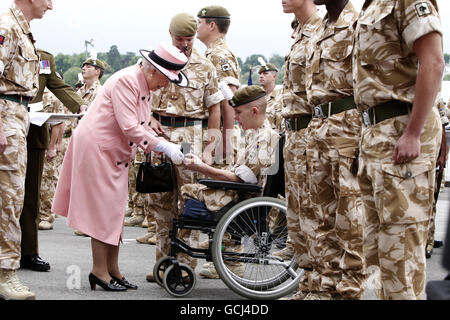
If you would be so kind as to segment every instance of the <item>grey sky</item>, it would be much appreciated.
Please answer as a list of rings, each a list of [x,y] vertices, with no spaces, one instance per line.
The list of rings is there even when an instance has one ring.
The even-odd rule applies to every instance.
[[[273,54],[285,55],[289,50],[291,42],[290,35],[291,31],[290,26],[293,16],[282,13],[281,0],[174,0],[157,1],[137,0],[79,0],[75,1],[65,0],[53,0],[54,10],[47,13],[43,20],[35,20],[31,22],[32,31],[37,41],[37,46],[47,50],[55,54],[60,53],[70,54],[84,51],[85,40],[94,39],[97,51],[102,52],[108,51],[111,45],[117,45],[121,53],[129,52],[137,52],[142,48],[155,45],[162,40],[169,41],[168,27],[171,17],[178,13],[186,12],[195,16],[200,9],[206,5],[219,4],[227,8],[233,17],[227,40],[231,48],[237,56],[244,59],[251,54],[262,54],[269,58]],[[444,52],[450,52],[450,21],[445,19],[445,13],[450,13],[450,0],[437,0],[440,8],[444,33]],[[4,11],[10,4],[11,0],[1,0],[0,11]],[[355,6],[359,10],[365,0],[351,0]],[[203,53],[206,48],[197,40],[196,47]]]

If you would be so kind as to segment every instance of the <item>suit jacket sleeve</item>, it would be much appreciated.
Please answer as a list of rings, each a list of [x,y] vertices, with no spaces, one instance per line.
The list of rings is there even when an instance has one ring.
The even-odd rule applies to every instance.
[[[56,73],[56,67],[54,57],[50,55],[49,60],[51,67],[51,73],[48,77],[46,86],[70,111],[74,113],[78,113],[81,105],[86,104],[82,98],[78,96],[78,95],[72,87],[64,82]]]

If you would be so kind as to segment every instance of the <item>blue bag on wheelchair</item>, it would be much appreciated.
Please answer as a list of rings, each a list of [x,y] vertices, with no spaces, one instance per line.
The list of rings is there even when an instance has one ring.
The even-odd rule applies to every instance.
[[[202,202],[198,200],[194,199],[188,199],[185,203],[185,207],[184,207],[182,216],[188,218],[196,219],[201,220],[213,220],[212,215],[213,213],[207,209],[206,205]]]

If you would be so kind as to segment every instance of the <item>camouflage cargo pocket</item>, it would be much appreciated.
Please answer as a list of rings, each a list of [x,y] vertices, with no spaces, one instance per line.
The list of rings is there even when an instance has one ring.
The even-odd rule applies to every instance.
[[[434,176],[433,166],[431,162],[414,162],[403,165],[382,164],[383,184],[384,189],[380,192],[381,207],[380,219],[382,223],[391,224],[402,224],[415,223],[429,220],[433,201],[433,190],[434,186],[433,182]]]
[[[19,169],[19,141],[17,133],[13,130],[5,130],[4,133],[8,144],[3,154],[0,154],[0,170],[9,171],[15,171]]]

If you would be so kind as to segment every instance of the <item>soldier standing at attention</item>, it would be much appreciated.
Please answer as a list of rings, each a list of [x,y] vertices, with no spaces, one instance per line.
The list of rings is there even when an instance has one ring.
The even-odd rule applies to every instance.
[[[308,128],[307,147],[307,178],[310,198],[316,225],[314,225],[315,237],[310,248],[310,252],[314,270],[310,275],[309,283],[313,284],[314,289],[306,299],[360,299],[363,293],[364,273],[362,218],[362,206],[356,168],[361,126],[361,118],[354,102],[351,56],[355,22],[357,18],[357,12],[349,0],[314,0],[315,5],[325,5],[327,12],[314,36],[312,43],[307,49],[306,86],[308,103],[313,106],[313,118]]]
[[[221,86],[228,86],[233,94],[240,86],[241,73],[237,59],[230,49],[225,40],[231,21],[230,14],[226,8],[219,6],[209,6],[200,10],[198,14],[198,28],[197,37],[207,48],[205,55],[212,63],[216,69],[219,82]],[[223,150],[225,157],[225,164],[223,168],[232,166],[236,159],[234,152],[236,147],[238,138],[241,134],[239,126],[235,123],[233,107],[229,106],[228,100],[233,96],[226,97],[226,90],[222,89],[225,98],[221,103],[222,127],[222,134]]]
[[[309,204],[307,186],[305,182],[306,174],[306,146],[307,128],[312,118],[312,107],[308,104],[305,84],[306,50],[310,45],[311,39],[321,22],[320,15],[312,0],[287,0],[282,2],[284,13],[294,13],[299,23],[293,33],[294,41],[286,60],[286,70],[283,82],[282,105],[282,115],[285,120],[286,138],[284,149],[285,193],[287,208],[286,216],[287,220],[288,238],[286,248],[273,254],[287,260],[295,254],[297,262],[305,271],[297,291],[290,299],[300,300],[305,298],[312,288],[308,283],[308,275],[312,267],[309,256],[309,248],[311,244],[311,239],[315,236],[314,231],[315,221]]]
[[[172,18],[169,29],[172,40],[172,44],[188,57],[188,62],[183,70],[189,80],[189,84],[183,88],[170,83],[167,87],[154,92],[152,98],[152,109],[151,128],[159,135],[163,135],[172,142],[178,144],[187,143],[192,145],[191,152],[199,155],[214,151],[215,141],[209,140],[205,149],[210,151],[203,150],[203,141],[215,136],[206,137],[210,131],[219,130],[220,126],[220,103],[224,98],[218,86],[216,70],[210,61],[198,53],[194,46],[195,37],[197,29],[197,22],[194,17],[186,13],[179,13]],[[177,184],[177,189],[172,192],[150,194],[150,209],[155,212],[157,240],[156,247],[156,261],[168,255],[170,250],[170,241],[169,232],[172,228],[172,222],[182,210],[183,206],[180,189],[184,184],[193,184],[196,180],[194,173],[186,171],[183,166],[175,166],[175,172]],[[180,237],[186,242],[191,241],[191,247],[195,247],[198,240],[198,232],[190,238],[191,230],[181,230]],[[182,254],[180,261],[189,265],[195,270],[197,260]],[[151,271],[147,276],[148,281],[156,281]],[[210,158],[211,154],[205,157]]]
[[[258,72],[259,74],[259,80],[261,85],[265,90],[267,94],[267,104],[266,115],[269,122],[272,128],[278,132],[284,132],[284,124],[282,120],[281,114],[282,104],[280,99],[282,91],[282,88],[276,88],[276,81],[278,73],[278,70],[275,65],[271,63],[267,63],[259,68]]]
[[[51,212],[51,208],[55,190],[59,175],[59,167],[63,160],[62,147],[62,141],[64,130],[64,122],[61,123],[50,125],[50,141],[46,153],[43,169],[40,191],[40,195],[39,222],[38,226],[39,230],[49,230],[53,229],[53,224],[56,216]],[[46,88],[45,89],[42,98],[43,112],[50,113],[62,113],[63,109],[61,102]]]
[[[435,106],[437,95],[440,89],[444,65],[442,46],[442,30],[436,1],[392,0],[369,0],[364,3],[355,32],[355,46],[353,56],[353,74],[356,104],[361,112],[364,124],[362,132],[359,168],[359,181],[363,198],[365,219],[364,234],[364,252],[369,272],[374,272],[381,280],[381,286],[375,291],[379,299],[425,299],[426,260],[425,253],[429,220],[432,212],[434,190],[435,168],[442,131],[438,110]]]
[[[42,177],[45,159],[45,152],[48,147],[50,139],[49,135],[49,130],[47,124],[41,127],[31,124],[27,139],[27,167],[25,185],[25,192],[24,205],[20,221],[22,232],[22,240],[21,244],[22,252],[21,263],[21,268],[28,269],[35,271],[46,271],[50,270],[50,264],[39,257],[38,242],[38,235],[41,186]],[[48,52],[38,49],[39,56],[41,61],[39,75],[39,87],[36,96],[31,103],[38,103],[42,101],[44,89],[47,88],[66,106],[73,112],[76,113],[87,108],[84,101],[78,96],[71,86],[65,83],[57,71],[55,63],[54,56]]]
[[[30,28],[30,21],[42,18],[47,10],[52,10],[52,0],[33,1],[15,0],[11,5],[8,11],[0,13],[0,194],[1,200],[0,227],[0,299],[35,299],[35,294],[22,284],[17,277],[16,272],[20,265],[21,249],[21,227],[19,221],[24,201],[25,178],[27,163],[27,143],[26,139],[29,128],[28,104],[37,93],[39,82],[39,57],[34,44],[34,40]]]

